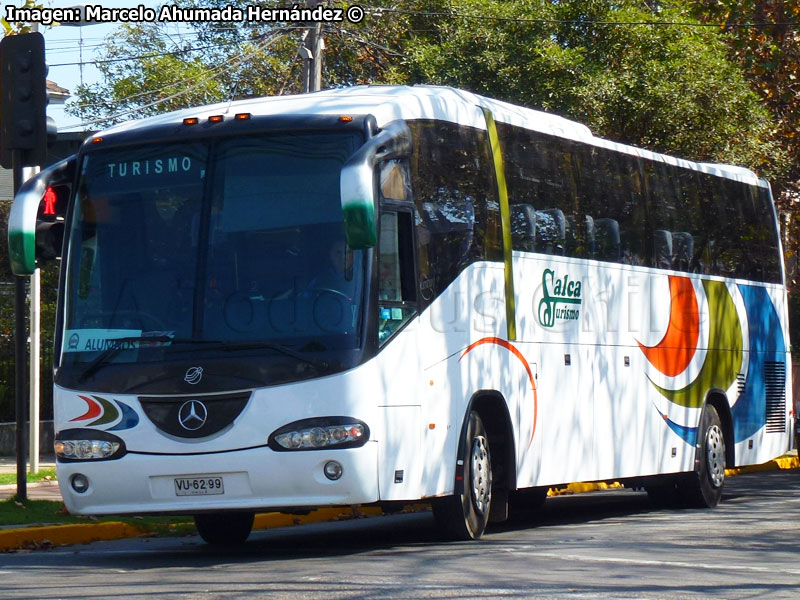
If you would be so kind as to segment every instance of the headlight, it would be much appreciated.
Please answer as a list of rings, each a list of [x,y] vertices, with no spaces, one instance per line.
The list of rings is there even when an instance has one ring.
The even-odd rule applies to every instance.
[[[269,436],[268,444],[275,451],[302,450],[314,450],[338,448],[349,448],[363,446],[369,440],[369,428],[365,423],[359,420],[346,417],[321,417],[294,422],[278,429]]]
[[[70,462],[96,460],[110,460],[120,458],[126,454],[126,449],[123,440],[106,432],[88,429],[70,429],[58,433],[53,447],[58,460],[62,462]]]

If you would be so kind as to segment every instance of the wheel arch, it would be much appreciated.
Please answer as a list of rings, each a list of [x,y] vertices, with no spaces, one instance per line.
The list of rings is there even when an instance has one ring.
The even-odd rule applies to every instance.
[[[721,389],[713,389],[708,392],[706,399],[706,404],[713,406],[716,410],[721,421],[725,443],[725,460],[729,468],[735,466],[735,445],[732,412],[726,394]]]
[[[517,466],[516,461],[516,450],[513,427],[505,398],[501,393],[495,390],[479,390],[473,394],[467,406],[463,417],[456,456],[463,456],[463,447],[466,429],[468,425],[470,412],[474,410],[480,417],[489,436],[489,446],[492,458],[492,467],[494,479],[493,487],[501,487],[511,491],[516,489]],[[458,494],[463,493],[464,482],[457,469],[454,493]]]

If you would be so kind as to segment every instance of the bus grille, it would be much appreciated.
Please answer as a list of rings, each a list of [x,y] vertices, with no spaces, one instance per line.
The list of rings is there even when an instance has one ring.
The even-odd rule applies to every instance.
[[[786,399],[785,394],[786,372],[785,362],[765,361],[764,367],[765,371],[766,415],[766,431],[769,433],[784,433],[786,429]]]

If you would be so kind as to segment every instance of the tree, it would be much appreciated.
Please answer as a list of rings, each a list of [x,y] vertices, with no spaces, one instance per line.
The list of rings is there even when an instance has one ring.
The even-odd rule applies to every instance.
[[[75,94],[77,101],[67,105],[68,112],[86,119],[105,119],[104,126],[115,122],[213,102],[259,96],[301,93],[302,62],[299,53],[306,27],[301,24],[244,21],[240,23],[194,21],[187,26],[191,29],[176,36],[168,22],[124,24],[110,36],[97,64],[104,81],[94,85],[77,87]],[[327,26],[326,31],[324,86],[329,87],[381,81],[388,70],[393,56],[398,55],[404,19],[400,17],[388,23],[380,22],[381,29],[376,31],[375,22],[362,24],[345,23]],[[250,6],[285,7],[285,3],[276,0],[257,2],[242,0],[176,0],[173,5],[183,10],[223,8],[228,5],[245,10]]]
[[[786,170],[785,154],[771,136],[774,124],[768,111],[762,107],[737,64],[728,60],[726,46],[718,33],[698,25],[676,9],[662,6],[652,11],[635,1],[566,0],[556,3],[527,0],[511,3],[494,0],[467,0],[456,3],[442,3],[442,11],[449,15],[432,23],[433,30],[407,43],[406,65],[412,81],[433,81],[466,88],[531,107],[550,111],[587,124],[596,135],[695,160],[725,162],[748,166],[770,176],[778,176]],[[688,23],[684,26],[662,25],[658,23]]]
[[[752,87],[777,120],[775,135],[790,158],[788,162],[789,168],[784,181],[779,181],[775,191],[778,196],[789,195],[785,200],[800,202],[800,31],[797,26],[800,21],[800,3],[794,0],[694,0],[694,12],[703,22],[720,23],[731,58],[743,68]]]

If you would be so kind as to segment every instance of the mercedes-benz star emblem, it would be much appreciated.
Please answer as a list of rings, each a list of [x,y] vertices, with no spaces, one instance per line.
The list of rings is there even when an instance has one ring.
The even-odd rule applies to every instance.
[[[206,422],[208,414],[205,404],[197,400],[189,400],[182,404],[178,413],[178,420],[180,425],[188,431],[195,431],[201,428]]]
[[[183,380],[192,385],[197,384],[201,381],[203,373],[203,368],[199,366],[188,368]]]

